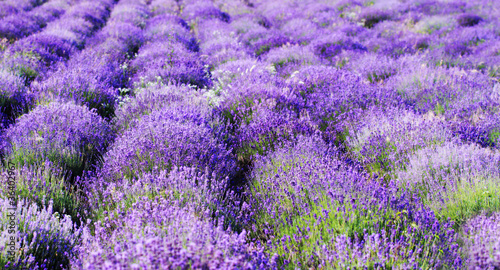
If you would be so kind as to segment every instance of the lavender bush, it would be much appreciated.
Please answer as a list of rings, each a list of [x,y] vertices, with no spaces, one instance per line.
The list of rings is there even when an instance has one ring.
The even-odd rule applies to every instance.
[[[309,138],[301,140],[295,147],[281,149],[269,156],[267,160],[257,164],[251,188],[249,218],[255,220],[251,227],[257,240],[266,243],[271,254],[275,252],[279,255],[278,262],[282,268],[305,267],[441,267],[455,267],[461,264],[453,229],[449,223],[439,221],[430,210],[425,208],[418,199],[400,190],[392,183],[386,187],[376,180],[367,178],[355,168],[347,166],[340,160],[335,158],[335,151],[322,150],[329,149],[316,140]],[[444,237],[445,241],[432,239],[437,235]],[[439,254],[438,249],[444,252]]]
[[[464,238],[466,250],[469,256],[466,266],[470,269],[493,269],[498,268],[500,264],[498,235],[498,225],[499,227],[498,212],[490,216],[480,215],[470,220],[464,227]]]
[[[1,222],[2,233],[0,263],[2,267],[18,269],[18,268],[43,269],[63,269],[68,267],[70,258],[74,256],[75,252],[74,247],[78,244],[81,231],[74,227],[70,217],[53,213],[52,203],[47,207],[38,208],[36,205],[20,200],[17,204],[16,210],[17,228],[15,236],[16,240],[16,244],[20,247],[20,251],[15,257],[16,261],[9,261],[7,258],[6,245],[9,240],[7,232],[10,219],[5,213],[8,213],[7,208],[10,207],[10,201],[3,198],[1,200],[2,213]]]
[[[203,170],[206,166],[214,177],[224,177],[232,174],[235,169],[235,164],[229,150],[226,149],[225,145],[217,140],[215,130],[207,120],[199,113],[198,108],[182,104],[178,107],[165,106],[140,119],[138,123],[118,138],[110,150],[105,156],[103,169],[105,174],[112,179],[128,178],[132,179],[144,173],[162,170],[170,170],[175,166],[192,166]]]
[[[29,92],[21,78],[10,72],[8,70],[2,69],[0,73],[1,82],[0,87],[0,109],[1,107],[0,116],[0,128],[5,128],[12,124],[17,117],[26,112],[33,106],[35,95]]]
[[[250,269],[269,266],[268,260],[260,250],[247,245],[245,241],[245,233],[233,234],[220,227],[212,225],[197,217],[195,213],[181,209],[173,203],[163,199],[150,200],[143,198],[133,205],[132,209],[121,216],[119,220],[110,220],[102,224],[97,223],[94,236],[87,230],[83,230],[82,244],[79,248],[80,253],[79,258],[72,262],[72,269],[107,269],[139,267],[145,269],[166,268]],[[110,234],[106,232],[110,226],[117,228]]]
[[[30,203],[36,203],[37,207],[44,208],[49,207],[50,204],[54,213],[56,212],[61,216],[66,215],[70,216],[73,223],[78,226],[91,214],[90,209],[85,203],[81,195],[68,179],[65,172],[55,164],[47,160],[42,166],[35,167],[28,165],[21,167],[12,174],[12,172],[9,174],[8,170],[2,168],[1,177],[3,186],[2,190],[3,194],[8,194],[8,184],[9,176],[16,181],[16,193],[20,198],[25,200]]]
[[[110,126],[94,112],[85,107],[67,103],[54,102],[47,105],[40,105],[28,114],[21,116],[15,125],[8,129],[4,135],[3,147],[8,161],[20,166],[27,164],[42,164],[46,159],[59,165],[74,176],[80,175],[85,170],[90,170],[98,162],[113,139]]]

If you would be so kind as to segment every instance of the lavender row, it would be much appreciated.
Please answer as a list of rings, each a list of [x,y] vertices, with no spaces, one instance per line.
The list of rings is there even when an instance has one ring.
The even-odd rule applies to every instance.
[[[487,76],[466,72],[461,72],[461,79],[468,78],[465,82],[455,81],[453,75],[457,70],[445,70],[428,66],[429,74],[449,74],[445,83],[453,93],[444,93],[442,101],[437,94],[442,89],[418,85],[418,88],[435,94],[417,96],[417,100],[434,103],[430,105],[410,99],[400,92],[409,90],[407,84],[397,89],[392,83],[391,78],[407,80],[411,73],[403,67],[417,67],[421,61],[430,61],[427,54],[419,58],[422,44],[417,37],[395,45],[404,47],[403,55],[392,54],[388,51],[380,51],[371,44],[365,43],[385,28],[377,29],[378,23],[392,18],[390,12],[378,11],[376,7],[370,8],[351,19],[363,21],[364,27],[346,26],[344,31],[360,31],[366,34],[331,35],[328,25],[333,22],[326,15],[342,11],[346,14],[353,11],[356,16],[356,4],[347,3],[336,11],[320,4],[305,5],[295,9],[286,7],[286,3],[264,3],[253,5],[268,18],[244,18],[255,20],[254,25],[261,25],[262,32],[272,29],[282,38],[276,49],[266,45],[254,54],[273,66],[277,74],[285,78],[285,91],[269,91],[270,86],[283,86],[281,78],[267,85],[257,85],[254,81],[262,80],[264,72],[260,71],[249,88],[259,90],[249,91],[243,88],[241,92],[248,96],[238,108],[231,102],[219,109],[236,130],[256,124],[262,119],[264,130],[273,129],[268,126],[286,126],[286,138],[293,138],[293,134],[299,133],[288,120],[298,116],[310,123],[308,127],[319,130],[324,138],[348,151],[347,162],[360,164],[375,178],[390,182],[392,171],[406,168],[409,161],[419,149],[451,141],[459,145],[464,141],[480,142],[484,146],[494,146],[495,130],[494,117],[490,116],[486,130],[475,130],[477,115],[473,116],[465,112],[496,110],[493,85]],[[425,202],[437,210],[444,203],[449,213],[456,211],[460,214],[452,219],[458,223],[476,213],[458,207],[464,197],[456,196],[464,191],[474,194],[479,191],[476,187],[486,185],[491,192],[495,192],[495,170],[488,170],[485,174],[491,177],[483,181],[476,174],[467,185],[463,178],[452,180],[452,175],[438,177],[440,183],[448,183],[446,187],[438,189],[422,186],[423,197],[436,196],[439,202]],[[241,75],[247,83],[248,73],[254,71],[258,66],[249,61],[246,67],[237,61],[221,68],[220,77],[226,84],[215,91],[226,91],[232,100],[240,92],[241,86],[236,83]],[[256,114],[256,106],[260,103],[259,109],[269,113],[284,106],[292,110],[292,118],[275,123],[261,113]],[[355,259],[326,249],[332,261],[314,261],[319,258],[314,256],[299,267],[342,261],[346,263]],[[455,16],[460,28],[472,27],[483,20],[466,14]],[[268,140],[263,146],[256,144],[249,148],[251,158],[255,152],[263,154],[274,145]],[[358,246],[351,242],[342,244],[342,236],[337,244],[346,245],[360,254],[370,253],[367,246]],[[445,101],[454,97],[468,96],[474,103]],[[460,258],[455,254],[449,265],[460,266]],[[485,207],[483,203],[489,203],[487,198],[474,196],[479,199],[478,207]],[[294,233],[291,243],[297,243],[296,248],[303,246]],[[319,65],[333,65],[345,70],[328,69]],[[244,133],[236,133],[235,140],[242,141]],[[424,185],[434,185],[436,180],[426,179]],[[275,235],[270,228],[259,235]],[[300,34],[286,29],[308,29]],[[390,45],[395,44],[379,39],[377,44]],[[450,233],[450,244],[456,252],[456,245]],[[366,141],[365,146],[351,143],[359,140]],[[280,129],[276,128],[278,132],[271,133],[275,138],[280,136]],[[462,106],[476,106],[482,109],[466,109]],[[388,122],[377,126],[379,122],[389,116]],[[261,209],[263,205],[260,201],[253,209]],[[283,263],[297,266],[297,260]],[[304,250],[292,251],[284,249],[284,254],[291,252],[304,252]],[[419,111],[419,104],[430,107]],[[221,97],[217,96],[213,101],[220,103]],[[339,264],[339,268],[354,264]],[[292,199],[298,194],[290,191]],[[375,261],[384,262],[384,258],[380,257]],[[463,12],[459,6],[454,12]],[[280,196],[270,194],[269,198],[275,198]],[[371,119],[363,123],[364,116]],[[363,132],[362,127],[373,130]],[[432,189],[432,194],[424,193]],[[415,58],[409,56],[418,53]],[[413,49],[410,42],[415,42]],[[265,223],[261,220],[255,224]],[[228,101],[223,99],[222,104]]]
[[[59,19],[51,23],[41,32],[22,39],[16,42],[4,53],[3,60],[3,65],[13,71],[20,77],[24,79],[27,85],[47,71],[51,65],[61,61],[69,59],[75,52],[80,50],[84,47],[86,39],[96,30],[104,25],[106,19],[113,2],[109,1],[92,2],[86,1],[72,7]]]
[[[42,81],[34,87],[43,100],[57,100],[72,101],[96,110],[101,116],[110,119],[113,115],[118,95],[118,89],[127,86],[129,72],[126,67],[130,59],[145,41],[142,28],[150,14],[148,7],[144,1],[122,1],[115,6],[105,27],[88,40],[85,49],[66,62],[62,63]]]
[[[0,2],[0,18],[6,17],[6,16],[20,12],[27,11],[28,11],[39,5],[43,4],[47,0],[8,0]]]
[[[9,201],[1,198],[2,217],[1,218],[2,230],[0,256],[0,266],[13,269],[23,268],[36,269],[51,269],[69,267],[69,261],[67,258],[73,255],[72,247],[77,244],[80,231],[75,229],[70,217],[54,215],[52,205],[40,208],[36,204],[25,201],[19,201],[16,205],[15,215],[16,219],[12,226],[12,219],[7,215],[12,207]],[[17,260],[13,261],[8,260],[8,252],[6,244],[11,241],[14,237],[15,246],[24,248],[15,256]],[[7,233],[7,226],[15,233]]]
[[[201,88],[210,84],[210,80],[205,69],[204,63],[200,60],[197,52],[198,48],[195,40],[189,31],[188,25],[177,16],[165,16],[151,22],[146,30],[152,39],[151,42],[139,50],[137,57],[131,63],[131,67],[135,72],[130,84],[135,87],[141,87],[145,86],[147,82],[153,82],[158,81],[168,85],[169,82],[177,84],[190,84]]]
[[[201,94],[188,85],[178,85],[178,83],[192,83],[183,77],[185,73],[162,73],[162,69],[169,68],[174,71],[180,67],[192,68],[193,64],[188,61],[197,57],[195,43],[183,20],[173,14],[168,16],[156,16],[146,23],[145,32],[151,43],[141,48],[130,66],[137,71],[135,76],[141,78],[141,84],[135,83],[134,96],[125,101],[117,112],[117,125],[123,132],[104,157],[103,168],[88,187],[93,206],[103,222],[97,233],[86,237],[81,248],[83,254],[75,263],[78,268],[91,269],[96,265],[127,268],[137,263],[142,267],[203,267],[227,269],[239,268],[252,269],[259,264],[264,268],[270,262],[260,249],[247,245],[244,233],[239,235],[225,230],[224,218],[231,214],[236,218],[236,208],[232,206],[233,200],[226,190],[228,181],[237,170],[233,155],[223,142],[219,123],[211,115],[210,110]],[[132,221],[144,215],[147,208],[141,206],[154,205],[160,207],[148,218],[152,223],[140,223],[126,222],[124,229],[117,228],[110,233],[100,229],[124,220],[114,220],[114,213],[125,213]],[[158,72],[160,77],[157,81],[145,76],[143,71]],[[137,253],[130,245],[141,245],[145,249]],[[168,67],[155,65],[165,61],[165,57],[169,57]],[[91,254],[85,251],[90,247],[100,252]],[[192,247],[187,250],[180,244],[185,241]],[[123,234],[130,235],[124,242]],[[143,183],[148,183],[149,188],[144,188]],[[213,215],[221,219],[212,220]],[[174,236],[171,231],[177,232]]]
[[[23,38],[39,31],[52,21],[57,19],[65,13],[68,8],[75,3],[74,1],[60,0],[51,0],[29,11],[10,15],[3,18],[0,22],[0,38],[4,38],[11,42]]]
[[[17,41],[3,53],[1,68],[4,79],[1,91],[2,104],[1,109],[1,123],[4,128],[11,124],[17,116],[28,111],[33,105],[36,95],[29,87],[32,81],[43,76],[50,69],[52,64],[68,59],[76,51],[80,50],[84,45],[85,40],[97,29],[103,25],[112,5],[112,1],[90,2],[86,1],[73,6],[59,19],[50,23],[43,31]]]
[[[464,228],[464,238],[466,251],[469,256],[467,263],[467,267],[470,269],[494,269],[500,266],[499,239],[498,235],[499,229],[499,224],[498,213],[497,213],[490,216],[482,215],[476,217],[467,222],[466,226]]]

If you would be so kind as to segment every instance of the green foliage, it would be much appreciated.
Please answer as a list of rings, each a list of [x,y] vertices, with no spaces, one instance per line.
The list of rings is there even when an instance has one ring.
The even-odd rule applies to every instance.
[[[476,183],[461,182],[455,189],[450,191],[445,194],[442,202],[427,202],[441,220],[450,220],[454,221],[454,228],[458,230],[467,220],[481,213],[491,213],[500,211],[500,182],[496,179],[476,179],[480,181]]]
[[[257,57],[262,55],[270,51],[271,47],[272,46],[265,44],[267,45],[263,45],[258,48],[255,52],[255,54]]]
[[[392,72],[386,71],[387,72],[378,73],[374,72],[368,73],[367,78],[370,83],[380,83],[384,81],[386,79],[392,76],[393,74]]]
[[[96,153],[91,144],[88,144],[81,149],[83,154],[76,154],[76,149],[66,149],[62,152],[58,149],[52,148],[52,150],[47,153],[41,154],[32,150],[20,148],[14,146],[12,151],[6,160],[15,164],[16,167],[33,166],[43,166],[46,160],[58,165],[65,169],[70,177],[75,177],[82,174],[86,170],[90,170],[91,166],[86,159],[87,158],[92,161],[97,160],[101,157]]]
[[[51,200],[52,202],[53,211],[59,213],[60,216],[67,215],[71,216],[72,222],[75,224],[81,225],[81,221],[86,219],[90,210],[78,194],[78,190],[68,182],[63,174],[57,171],[59,169],[50,168],[50,166],[44,166],[42,163],[34,173],[23,174],[19,174],[16,176],[17,182],[17,193],[20,198],[27,199],[28,201],[36,203],[39,208],[47,208]]]
[[[500,137],[500,131],[496,130],[492,130],[488,135],[488,142],[490,146],[493,146],[497,144]]]
[[[21,66],[17,68],[17,70],[18,76],[22,78],[23,79],[26,86],[29,86],[38,76],[38,72],[28,66]]]
[[[445,111],[445,107],[438,102],[435,106],[434,113],[437,115],[443,115]]]

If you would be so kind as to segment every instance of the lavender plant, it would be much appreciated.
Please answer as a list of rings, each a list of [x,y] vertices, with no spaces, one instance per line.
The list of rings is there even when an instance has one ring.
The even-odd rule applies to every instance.
[[[201,87],[208,85],[210,81],[205,71],[205,67],[197,55],[189,51],[181,44],[173,42],[154,42],[142,47],[135,59],[131,62],[131,67],[136,73],[135,78],[132,79],[132,83],[137,86],[145,85],[143,82],[155,82],[157,77],[165,83],[171,82],[195,85]]]
[[[7,70],[2,69],[0,72],[0,111],[1,119],[0,124],[2,128],[5,128],[14,122],[17,117],[26,112],[33,106],[35,95],[27,90],[22,79],[16,76]]]
[[[114,124],[118,131],[123,131],[128,129],[134,125],[142,116],[147,115],[156,110],[161,109],[167,104],[171,104],[173,110],[185,104],[191,103],[197,107],[193,112],[197,111],[198,115],[208,115],[208,108],[199,93],[190,87],[187,86],[165,85],[161,83],[149,83],[146,88],[139,89],[134,93],[134,97],[125,99],[121,103],[117,110]],[[177,119],[181,120],[183,118],[179,117]]]
[[[43,269],[66,269],[69,265],[69,260],[75,255],[75,251],[74,247],[79,243],[79,237],[81,230],[75,228],[69,216],[64,216],[53,212],[52,203],[47,207],[38,208],[36,204],[32,204],[22,200],[18,201],[15,214],[17,222],[17,229],[14,237],[16,244],[20,248],[15,257],[16,261],[11,261],[7,260],[6,245],[10,239],[7,233],[10,219],[7,215],[7,208],[10,207],[10,201],[3,198],[0,199],[2,209],[1,226],[1,244],[0,263],[2,267],[18,269],[18,268]]]
[[[224,178],[234,173],[235,165],[233,158],[225,145],[217,140],[217,128],[210,126],[210,122],[200,114],[196,107],[181,105],[177,108],[168,106],[163,107],[140,119],[134,127],[126,131],[114,144],[104,158],[103,172],[110,180],[124,178],[131,180],[147,172],[158,172],[163,169],[169,171],[175,166],[184,166],[193,167],[203,170],[208,166],[210,175]]]
[[[248,212],[251,220],[252,236],[266,244],[268,252],[278,254],[278,262],[281,268],[336,267],[397,267],[459,267],[461,263],[455,235],[450,223],[439,221],[429,209],[425,208],[417,198],[398,189],[395,182],[385,186],[375,179],[371,179],[355,168],[348,166],[336,157],[335,150],[329,150],[317,139],[307,138],[302,140],[295,146],[280,149],[256,165],[250,189],[251,198]],[[383,242],[386,249],[375,246]]]
[[[51,205],[53,212],[61,216],[69,215],[74,225],[80,226],[91,214],[90,209],[85,203],[78,188],[74,185],[66,178],[64,170],[49,161],[45,161],[43,165],[39,166],[26,166],[20,167],[9,174],[8,170],[2,168],[1,175],[1,182],[3,186],[1,189],[3,194],[8,194],[8,180],[14,179],[16,188],[15,192],[19,198],[27,202],[35,204],[40,208],[45,208]]]
[[[15,125],[6,130],[4,135],[3,148],[6,156],[6,160],[19,166],[28,165],[39,165],[48,160],[60,166],[73,177],[82,174],[84,170],[91,170],[104,153],[107,147],[113,140],[110,125],[94,112],[85,107],[67,103],[54,102],[46,105],[39,105],[29,113],[20,117]]]
[[[498,231],[499,233],[498,227],[499,223],[498,216],[498,212],[490,216],[484,215],[480,215],[468,221],[464,228],[464,233],[465,249],[469,257],[465,265],[470,269],[494,269],[500,266],[500,259],[498,251]]]
[[[106,269],[139,267],[145,269],[166,268],[251,269],[257,266],[266,267],[270,262],[259,249],[253,248],[245,243],[245,233],[235,234],[225,231],[222,227],[208,223],[203,218],[188,210],[180,208],[173,202],[157,198],[153,200],[142,198],[136,202],[130,210],[122,213],[120,219],[110,219],[102,223],[97,223],[94,235],[87,230],[83,230],[82,244],[79,248],[80,257],[72,261],[72,268],[79,269],[91,269],[95,267]],[[108,226],[116,228],[108,234]]]
[[[396,173],[402,185],[411,186],[419,190],[419,194],[428,205],[437,212],[439,217],[443,220],[452,219],[457,229],[469,219],[478,214],[484,212],[492,213],[498,211],[500,207],[498,179],[499,175],[498,165],[500,158],[497,153],[481,148],[476,145],[459,145],[447,142],[443,145],[427,147],[416,152],[410,159],[406,169]]]
[[[343,1],[181,0],[0,0],[0,159],[16,163],[16,168],[0,168],[3,184],[7,175],[13,175],[24,209],[30,205],[45,218],[54,213],[50,226],[59,232],[60,215],[70,214],[74,233],[63,256],[49,245],[50,254],[39,248],[31,253],[21,250],[17,268],[140,269],[452,269],[497,267],[495,231],[500,204],[499,171],[500,8],[494,0]],[[49,236],[51,243],[67,243],[56,236]],[[6,263],[2,254],[0,267]]]

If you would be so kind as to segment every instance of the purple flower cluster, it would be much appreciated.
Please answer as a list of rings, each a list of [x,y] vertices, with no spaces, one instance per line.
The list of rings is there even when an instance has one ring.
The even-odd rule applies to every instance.
[[[41,164],[46,160],[56,163],[76,176],[89,169],[98,161],[105,152],[107,147],[113,139],[110,126],[97,114],[85,107],[68,103],[53,102],[47,105],[40,105],[29,113],[20,117],[15,124],[5,131],[2,147],[7,160],[21,166],[25,164]]]
[[[191,211],[180,208],[173,202],[159,198],[152,200],[145,198],[141,198],[127,211],[122,211],[119,219],[110,219],[95,225],[95,234],[87,230],[83,231],[82,244],[79,248],[79,258],[72,262],[72,266],[77,269],[105,269],[128,268],[154,269],[158,267],[162,269],[178,268],[209,269],[255,269],[255,266],[265,267],[269,262],[258,248],[247,245],[245,232],[237,234],[226,231],[220,226],[213,225]],[[116,228],[110,235],[108,231],[109,226]]]
[[[193,36],[189,32],[189,26],[178,14],[168,13],[173,11],[167,8],[165,14],[157,15],[146,25],[145,32],[145,36],[150,38],[149,42],[139,50],[137,56],[130,64],[130,68],[134,74],[131,80],[131,86],[138,87],[144,87],[149,82],[162,82],[165,84],[187,84],[202,88],[210,84],[210,79],[205,64],[200,58],[197,52],[199,48],[197,43]],[[184,12],[189,9],[189,7],[184,7]],[[200,15],[192,15],[196,17]]]
[[[105,156],[103,170],[104,174],[111,179],[118,179],[123,178],[132,179],[144,173],[151,172],[158,172],[162,170],[170,170],[175,166],[183,166],[194,167],[204,171],[206,166],[213,177],[225,178],[235,172],[235,164],[231,154],[222,143],[217,140],[216,130],[212,129],[207,119],[201,114],[198,107],[180,104],[176,106],[166,106],[143,117],[132,127],[124,132],[122,136],[118,138]]]
[[[109,13],[109,9],[113,3],[111,0],[103,0],[101,1],[87,1],[81,2],[72,6],[57,20],[50,23],[40,32],[21,39],[17,41],[4,52],[3,65],[12,70],[28,84],[45,72],[58,62],[69,59],[70,56],[83,47],[87,38],[97,29],[103,25]]]
[[[466,250],[469,257],[466,264],[469,269],[494,269],[500,267],[500,240],[499,242],[500,221],[498,213],[491,216],[480,215],[470,220],[464,227],[464,238]]]
[[[31,106],[34,100],[34,94],[32,93],[26,88],[22,79],[16,76],[7,70],[3,69],[0,69],[0,130],[9,126],[19,116],[24,113],[26,113]]]
[[[22,199],[31,203],[35,203],[40,207],[48,207],[50,203],[53,211],[65,215],[69,215],[75,225],[80,226],[82,221],[90,214],[88,205],[85,205],[81,195],[73,192],[73,184],[67,176],[67,173],[56,164],[47,160],[42,166],[36,166],[26,165],[13,172],[11,171],[2,169],[1,174],[2,186],[1,190],[5,195],[8,190],[8,180],[14,178],[16,182],[17,195]]]
[[[145,88],[138,89],[135,93],[134,97],[123,100],[121,105],[116,110],[114,123],[118,131],[126,130],[132,126],[143,116],[149,114],[154,111],[161,109],[167,104],[171,104],[172,106],[171,110],[174,110],[183,104],[192,104],[194,110],[200,117],[209,113],[209,109],[200,94],[192,88],[184,85],[180,86],[174,85],[165,85],[161,83],[153,83],[155,84],[150,84]],[[177,119],[182,119],[180,114]]]
[[[115,6],[105,27],[88,41],[85,50],[71,58],[68,62],[59,66],[57,70],[48,75],[46,79],[36,86],[46,99],[51,100],[55,99],[72,100],[76,103],[85,105],[91,108],[95,108],[100,115],[106,118],[112,117],[115,109],[118,93],[117,89],[127,86],[129,73],[127,69],[128,60],[144,42],[144,37],[142,27],[146,18],[149,14],[146,5],[143,1],[130,1],[119,3]]]
[[[417,151],[409,160],[406,170],[400,170],[398,177],[401,181],[411,185],[418,186],[424,194],[427,194],[427,199],[434,201],[441,201],[447,192],[455,192],[463,183],[476,185],[488,178],[496,178],[500,177],[499,162],[500,164],[500,157],[497,153],[490,150],[481,148],[476,145],[459,145],[448,142],[442,145],[434,145]]]
[[[1,198],[0,205],[3,214],[0,219],[1,226],[0,255],[0,263],[3,267],[15,269],[51,269],[68,267],[70,262],[69,259],[75,252],[74,248],[80,240],[81,230],[74,227],[70,216],[61,216],[53,211],[51,202],[48,207],[39,208],[36,204],[30,203],[26,201],[18,201],[15,214],[16,220],[16,230],[15,240],[20,252],[15,255],[16,262],[8,261],[7,256],[6,244],[10,239],[7,233],[11,219],[7,215],[10,211],[6,210],[11,207],[9,200]]]
[[[419,116],[407,111],[396,110],[388,113],[380,113],[380,111],[372,111],[364,118],[360,119],[357,125],[351,126],[346,140],[348,148],[358,155],[359,160],[371,172],[386,177],[386,173],[405,167],[411,155],[416,151],[430,145],[440,145],[448,141],[453,141],[450,130],[445,127],[439,120],[432,118]]]
[[[261,163],[256,163],[253,177],[248,214],[253,232],[252,236],[272,243],[268,248],[282,256],[284,266],[298,266],[302,267],[316,265],[327,267],[364,267],[396,264],[411,268],[415,267],[415,261],[428,255],[428,267],[455,266],[460,259],[454,233],[449,223],[439,223],[433,212],[429,210],[415,197],[399,190],[396,183],[391,183],[387,186],[368,178],[362,173],[335,157],[339,154],[333,149],[329,150],[319,138],[303,138],[294,146],[283,148],[271,154]],[[440,235],[443,239],[430,243],[426,239]],[[289,253],[298,258],[293,260],[287,259]],[[437,246],[445,252],[439,255]],[[419,246],[419,250],[413,250],[414,246]]]
[[[3,18],[9,15],[25,11],[29,11],[47,1],[45,0],[5,0],[7,1],[2,1],[2,3],[0,3],[0,18]]]
[[[24,11],[4,17],[0,21],[0,38],[6,38],[11,41],[23,38],[39,31],[52,21],[55,20],[65,13],[65,11],[75,2],[66,0],[58,0],[56,1],[49,1],[29,11]]]

